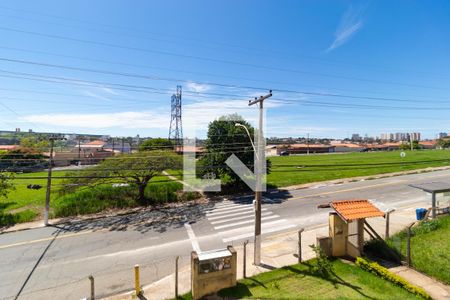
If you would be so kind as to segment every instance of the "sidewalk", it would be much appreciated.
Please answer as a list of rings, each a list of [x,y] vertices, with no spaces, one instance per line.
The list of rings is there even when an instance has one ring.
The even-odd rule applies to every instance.
[[[252,265],[253,257],[253,243],[247,244],[247,277],[276,268],[298,263],[298,259],[295,255],[298,251],[298,230],[284,233],[263,238],[262,249],[262,259],[263,265],[259,267]],[[143,287],[145,299],[169,299],[174,298],[175,283],[174,274],[173,274],[158,281]],[[313,258],[315,254],[308,245],[315,244],[317,236],[328,236],[328,225],[323,225],[312,228],[307,228],[302,234],[302,259],[307,260]],[[399,274],[413,283],[421,287],[434,296],[436,294],[431,291],[439,291],[437,292],[445,296],[445,285],[439,289],[435,289],[437,282],[432,285],[428,283],[434,280],[413,270]],[[402,210],[396,211],[391,214],[390,222],[391,234],[398,230],[403,228],[415,220],[414,207]],[[181,295],[190,291],[190,266],[185,266],[179,270],[179,294]],[[381,236],[384,236],[385,230],[385,218],[373,218],[368,221]],[[233,246],[237,252],[238,258],[238,279],[243,278],[243,245]],[[127,293],[106,298],[104,299],[113,300],[121,300],[132,299],[133,291]],[[418,273],[415,277],[411,275],[413,272]],[[447,299],[437,297],[435,299]]]
[[[433,299],[440,300],[446,300],[450,299],[450,287],[442,283],[419,272],[406,266],[399,266],[388,269],[393,273],[394,273],[402,277],[408,281],[424,289]]]

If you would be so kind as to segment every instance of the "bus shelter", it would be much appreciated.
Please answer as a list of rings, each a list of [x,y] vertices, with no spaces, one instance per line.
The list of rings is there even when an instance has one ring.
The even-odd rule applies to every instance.
[[[445,197],[450,196],[450,182],[429,182],[431,183],[415,184],[410,186],[424,191],[427,193],[431,194],[431,212],[432,218],[436,218],[438,213],[448,213],[449,209],[450,199],[445,200]],[[442,193],[443,199],[439,203],[437,200],[437,195]]]

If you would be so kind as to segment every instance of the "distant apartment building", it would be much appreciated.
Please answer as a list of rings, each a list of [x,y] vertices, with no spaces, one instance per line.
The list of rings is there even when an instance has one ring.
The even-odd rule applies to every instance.
[[[419,141],[421,140],[421,134],[418,132],[413,132],[409,133],[405,132],[399,132],[395,133],[381,133],[380,138],[381,140],[386,141],[397,141],[395,142],[404,141],[408,141],[412,139],[412,140]]]
[[[362,137],[358,134],[352,134],[351,139],[353,141],[361,141],[362,139]]]

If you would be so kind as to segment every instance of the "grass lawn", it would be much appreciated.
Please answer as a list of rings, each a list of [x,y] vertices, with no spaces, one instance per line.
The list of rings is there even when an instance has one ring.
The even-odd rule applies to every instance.
[[[413,267],[420,271],[429,275],[447,284],[450,284],[450,216],[445,216],[432,221],[424,222],[415,228],[413,226],[413,235],[411,239],[411,259]],[[400,251],[404,255],[406,255],[406,232],[400,232],[389,239],[389,245]]]
[[[54,178],[52,181],[51,210],[50,212],[52,217],[61,217],[81,214],[96,213],[107,209],[120,208],[135,207],[140,205],[135,201],[135,190],[127,187],[113,188],[109,185],[100,186],[95,188],[84,189],[68,195],[62,196],[58,196],[58,190],[61,183],[62,179]],[[16,174],[14,181],[16,189],[10,192],[7,198],[0,198],[0,226],[11,225],[18,223],[31,221],[42,216],[45,201],[46,187],[47,178],[41,179],[37,177],[47,177],[47,172],[37,172],[36,173]],[[182,190],[182,186],[179,182],[171,181],[167,176],[156,176],[150,182],[146,189],[145,193],[147,198],[152,199],[152,204],[159,204],[181,200],[191,200],[197,196],[193,193],[178,193]],[[28,184],[38,184],[43,187],[38,190],[27,189]],[[66,171],[54,171],[52,176],[59,177],[64,175]],[[38,179],[25,179],[26,178],[35,177]]]
[[[345,263],[339,260],[332,261],[334,269],[334,275],[327,279],[322,278],[311,270],[311,261],[274,270],[269,272],[263,273],[247,279],[240,280],[236,287],[220,290],[219,295],[223,297],[228,297],[232,299],[240,299],[244,298],[249,299],[417,299],[416,296],[386,280],[380,278],[373,274],[363,270],[354,265]],[[179,299],[191,299],[191,295],[187,294]]]
[[[450,165],[450,151],[446,150],[420,150],[416,151],[404,151],[407,157],[401,158],[400,151],[384,152],[372,152],[340,154],[318,155],[312,155],[278,156],[269,158],[272,164],[272,172],[268,176],[267,181],[269,185],[280,187],[299,184],[337,179],[380,174],[432,167],[446,166]]]

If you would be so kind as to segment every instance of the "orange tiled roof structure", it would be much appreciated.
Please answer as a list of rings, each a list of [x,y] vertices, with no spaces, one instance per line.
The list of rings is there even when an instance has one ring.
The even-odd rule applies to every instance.
[[[367,200],[344,200],[340,201],[333,201],[330,206],[337,212],[340,217],[346,221],[350,221],[360,219],[374,217],[381,217],[385,215],[384,213]]]

